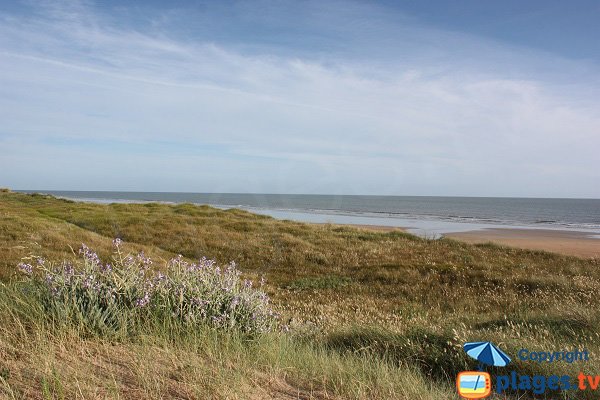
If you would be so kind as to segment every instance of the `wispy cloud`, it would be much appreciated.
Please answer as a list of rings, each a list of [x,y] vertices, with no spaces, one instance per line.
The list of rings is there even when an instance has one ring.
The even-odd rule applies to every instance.
[[[166,17],[135,22],[86,2],[45,3],[36,13],[2,15],[0,19],[0,112],[1,184],[21,188],[372,193],[486,195],[599,196],[600,160],[594,150],[600,146],[600,84],[596,65],[428,27],[400,14],[390,17],[382,8],[355,3],[342,9],[334,2],[306,3],[303,8],[287,9],[261,2],[208,11],[195,16],[214,23],[258,24],[256,31],[284,32],[282,40],[266,41],[266,34],[248,38],[234,29],[219,42],[208,28],[183,34],[177,23],[189,23],[181,9]]]

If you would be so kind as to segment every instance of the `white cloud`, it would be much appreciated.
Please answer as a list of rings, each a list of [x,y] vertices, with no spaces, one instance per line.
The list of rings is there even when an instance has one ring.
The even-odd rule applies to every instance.
[[[546,54],[532,53],[471,37],[434,30],[403,20],[399,27],[388,22],[367,24],[372,47],[383,37],[388,56],[370,59],[368,47],[362,59],[339,52],[324,58],[322,51],[279,52],[276,48],[255,44],[251,53],[239,50],[237,45],[174,37],[164,28],[150,33],[119,23],[84,3],[70,2],[35,15],[1,17],[0,34],[0,146],[2,152],[0,182],[16,188],[115,189],[205,191],[325,192],[407,194],[598,196],[600,159],[594,151],[600,144],[600,103],[588,81],[574,79],[567,69],[597,73],[595,66],[576,63]],[[159,148],[161,142],[174,143],[159,153],[152,151],[131,155],[113,154],[104,146],[76,148],[67,144],[100,139],[117,147],[127,143]],[[185,147],[222,146],[222,154],[188,154]],[[329,37],[347,33],[342,20],[335,21],[336,33],[323,32]],[[401,32],[399,51],[390,46],[389,35]],[[344,47],[363,45],[367,38],[350,37]],[[373,8],[371,18],[382,21],[381,11]],[[304,29],[324,29],[325,23],[320,21]],[[42,168],[45,160],[55,160],[52,169]],[[365,21],[370,21],[367,8],[359,7]],[[408,42],[418,37],[418,47]],[[23,163],[35,163],[23,169]]]

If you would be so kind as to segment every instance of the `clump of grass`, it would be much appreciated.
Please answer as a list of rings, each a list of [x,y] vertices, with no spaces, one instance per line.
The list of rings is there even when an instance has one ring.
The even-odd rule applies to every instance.
[[[328,335],[324,340],[327,346],[338,351],[362,354],[376,357],[396,365],[401,365],[405,363],[416,366],[427,376],[439,380],[451,380],[459,371],[469,369],[469,359],[463,351],[457,350],[451,334],[447,332],[439,333],[418,328],[414,328],[405,333],[401,334],[377,327],[353,327],[349,329],[336,331]]]
[[[28,278],[23,289],[38,300],[44,311],[55,322],[79,326],[92,333],[127,333],[133,331],[143,322],[157,322],[170,328],[206,325],[225,330],[233,330],[245,333],[262,333],[274,330],[278,316],[270,307],[268,296],[262,290],[253,288],[251,280],[240,280],[240,273],[233,262],[223,268],[214,261],[203,258],[197,263],[186,262],[181,255],[168,262],[166,274],[151,270],[152,260],[141,253],[134,255],[123,253],[120,239],[114,239],[114,255],[110,263],[104,263],[94,251],[85,245],[79,251],[81,258],[74,263],[64,262],[59,265],[50,265],[43,259],[37,258],[37,265],[22,263],[17,266]]]
[[[287,286],[288,289],[297,290],[312,290],[335,289],[343,287],[349,285],[351,282],[350,278],[346,277],[337,276],[331,275],[326,276],[312,277],[301,278],[293,281]]]

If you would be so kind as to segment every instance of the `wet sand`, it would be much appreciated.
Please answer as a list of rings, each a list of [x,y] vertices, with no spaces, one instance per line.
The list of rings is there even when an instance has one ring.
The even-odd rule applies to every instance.
[[[514,247],[529,249],[544,250],[569,255],[573,255],[581,257],[600,257],[600,239],[591,237],[593,233],[559,230],[527,229],[515,229],[492,228],[482,230],[444,234],[444,236],[470,243],[480,243],[491,242]]]

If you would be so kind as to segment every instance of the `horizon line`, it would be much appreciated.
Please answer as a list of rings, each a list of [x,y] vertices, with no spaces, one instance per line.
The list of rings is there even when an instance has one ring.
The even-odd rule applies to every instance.
[[[564,200],[600,200],[600,198],[586,197],[538,197],[516,196],[503,196],[449,195],[412,195],[390,194],[342,194],[320,193],[273,193],[251,192],[197,192],[175,191],[146,191],[124,190],[79,190],[57,189],[15,189],[5,188],[11,191],[18,192],[45,194],[52,194],[44,192],[72,192],[87,193],[91,192],[100,193],[129,193],[182,194],[200,194],[211,195],[215,194],[236,195],[259,195],[282,196],[343,196],[350,197],[354,196],[363,197],[425,197],[462,198],[517,199],[531,199]]]

